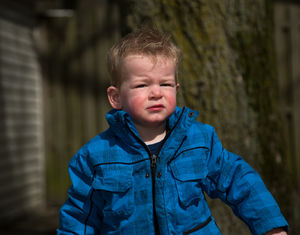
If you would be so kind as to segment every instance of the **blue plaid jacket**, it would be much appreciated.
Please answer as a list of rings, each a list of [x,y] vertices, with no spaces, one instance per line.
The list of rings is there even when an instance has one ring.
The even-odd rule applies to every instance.
[[[123,111],[113,110],[106,115],[111,128],[89,141],[70,161],[69,172],[72,181],[72,185],[69,191],[69,197],[60,210],[60,227],[57,234],[124,234],[128,235],[173,234],[213,235],[221,233],[212,217],[203,192],[214,198],[219,198],[233,209],[235,214],[245,222],[253,234],[263,234],[276,227],[288,227],[287,222],[283,217],[278,206],[259,176],[247,163],[238,156],[225,150],[222,146],[212,126],[202,124],[195,120],[198,113],[187,108],[177,108],[168,121],[168,127],[169,131],[158,154],[152,156],[147,147],[140,138],[129,116]]]

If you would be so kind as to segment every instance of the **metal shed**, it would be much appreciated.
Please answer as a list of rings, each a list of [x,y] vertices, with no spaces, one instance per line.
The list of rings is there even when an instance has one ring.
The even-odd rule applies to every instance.
[[[42,93],[40,69],[36,52],[34,47],[33,34],[34,17],[28,8],[19,4],[14,1],[1,1],[0,4],[0,216],[1,220],[15,217],[33,208],[38,207],[44,204],[44,161],[43,146],[42,103]]]

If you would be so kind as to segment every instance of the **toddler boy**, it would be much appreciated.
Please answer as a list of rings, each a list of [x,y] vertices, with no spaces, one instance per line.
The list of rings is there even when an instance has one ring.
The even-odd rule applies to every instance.
[[[179,87],[176,77],[180,52],[167,36],[160,34],[156,29],[142,29],[125,37],[110,50],[108,57],[108,67],[113,84],[107,89],[108,99],[113,109],[107,115],[109,129],[95,137],[79,150],[70,162],[69,171],[72,182],[68,199],[60,211],[60,227],[57,234],[134,234],[139,235],[156,234],[181,234],[214,235],[221,234],[212,216],[205,199],[204,192],[213,198],[219,198],[233,209],[235,214],[245,222],[253,234],[286,234],[288,225],[276,203],[259,176],[249,165],[238,156],[225,150],[212,127],[196,121],[198,113],[188,108],[176,108],[176,94]]]

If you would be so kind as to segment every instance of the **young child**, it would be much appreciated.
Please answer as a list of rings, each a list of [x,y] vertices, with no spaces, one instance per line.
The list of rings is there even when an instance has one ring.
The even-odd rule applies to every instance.
[[[215,235],[221,234],[212,216],[205,199],[204,192],[212,198],[219,198],[233,209],[235,214],[246,223],[253,234],[286,234],[288,225],[276,203],[259,176],[247,163],[238,156],[225,150],[222,146],[213,128],[195,120],[198,113],[188,108],[176,108],[176,94],[179,87],[176,77],[180,52],[167,36],[160,34],[156,29],[143,29],[126,36],[110,50],[108,57],[108,67],[113,84],[107,89],[108,99],[113,109],[107,115],[109,129],[95,137],[79,150],[70,162],[69,171],[72,182],[68,199],[60,210],[60,227],[57,234],[124,234],[128,235],[175,234]]]

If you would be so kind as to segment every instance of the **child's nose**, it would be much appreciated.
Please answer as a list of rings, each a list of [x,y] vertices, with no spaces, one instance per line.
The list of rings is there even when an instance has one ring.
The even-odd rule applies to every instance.
[[[159,85],[155,85],[151,87],[150,96],[151,98],[155,98],[163,96],[162,95],[161,87]]]

